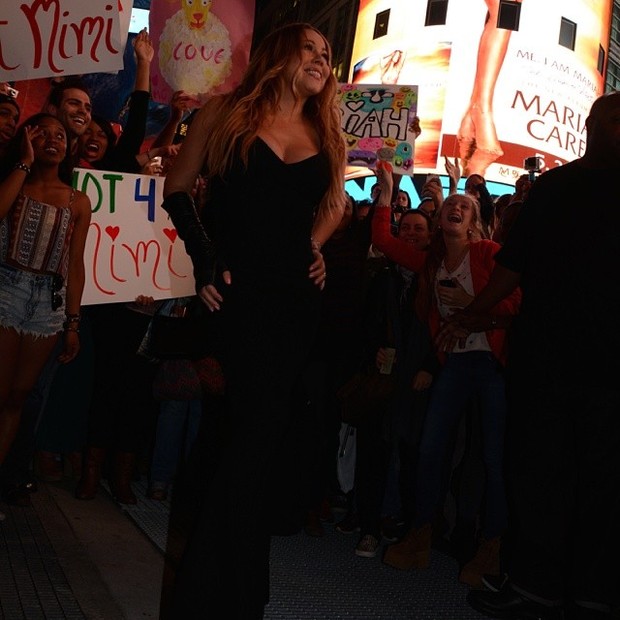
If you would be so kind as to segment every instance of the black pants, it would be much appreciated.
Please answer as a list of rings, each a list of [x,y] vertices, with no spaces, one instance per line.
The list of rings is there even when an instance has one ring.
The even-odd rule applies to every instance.
[[[87,308],[92,322],[94,350],[94,384],[89,416],[88,445],[123,452],[138,452],[150,431],[150,426],[156,418],[152,397],[152,382],[156,367],[137,354],[138,348],[146,332],[150,320],[150,316],[127,309],[124,304],[108,304]]]
[[[514,583],[527,591],[549,600],[569,599],[607,604],[617,603],[620,548],[620,392],[616,386],[583,386],[576,384],[537,385],[535,377],[528,373],[509,377],[509,421],[507,437],[509,454],[509,497],[512,520],[508,571]]]

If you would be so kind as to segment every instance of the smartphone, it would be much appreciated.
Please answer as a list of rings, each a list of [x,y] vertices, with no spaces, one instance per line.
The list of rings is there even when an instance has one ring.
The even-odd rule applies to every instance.
[[[441,286],[452,288],[456,288],[457,286],[455,282],[451,279],[441,279],[443,280],[439,280],[438,284]]]
[[[391,374],[395,358],[395,354],[396,352],[395,348],[385,348],[384,351],[386,358],[385,360],[379,369],[379,373],[388,375]]]

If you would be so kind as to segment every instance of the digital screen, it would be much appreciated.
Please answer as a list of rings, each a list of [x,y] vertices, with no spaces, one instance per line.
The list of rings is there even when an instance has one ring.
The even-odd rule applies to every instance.
[[[138,33],[145,28],[149,29],[149,10],[136,8],[134,7],[131,14],[129,29],[129,33]]]
[[[418,86],[418,114],[422,131],[415,144],[414,172],[445,174],[444,157],[459,158],[464,175],[480,173],[489,181],[511,184],[524,173],[523,162],[527,157],[541,157],[542,171],[571,161],[583,155],[586,141],[585,121],[593,101],[604,92],[604,60],[608,54],[612,0],[564,0],[560,2],[521,2],[518,14],[490,14],[489,7],[502,7],[501,3],[476,0],[449,3],[444,23],[425,26],[427,3],[408,0],[361,0],[351,63],[350,82],[362,84],[401,84]],[[567,38],[563,33],[568,22],[574,25],[575,37]],[[377,35],[379,21],[383,27]]]

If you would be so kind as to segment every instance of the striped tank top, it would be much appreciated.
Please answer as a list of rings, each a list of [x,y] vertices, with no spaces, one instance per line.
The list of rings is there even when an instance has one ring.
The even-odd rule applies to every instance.
[[[66,279],[68,264],[69,245],[73,226],[72,213],[70,207],[75,193],[72,189],[68,206],[60,207],[40,202],[20,193],[7,216],[0,223],[0,259],[8,265],[31,272],[45,274],[60,274]]]

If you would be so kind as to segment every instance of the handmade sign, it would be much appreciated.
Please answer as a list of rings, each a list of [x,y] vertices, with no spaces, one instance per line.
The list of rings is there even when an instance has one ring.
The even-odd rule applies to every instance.
[[[342,115],[342,129],[345,135],[347,150],[347,165],[375,169],[379,161],[388,162],[397,174],[413,175],[414,149],[415,134],[413,130],[412,123],[417,111],[417,86],[393,85],[381,84],[377,85],[363,84],[341,84],[339,88],[340,108]]]
[[[0,81],[10,81],[120,70],[123,65],[123,54],[119,18],[119,0],[17,0],[2,0],[2,13],[0,19]]]
[[[161,205],[164,179],[159,177],[78,168],[74,170],[74,186],[87,194],[91,200],[92,216],[85,252],[86,280],[82,303],[86,305],[93,304],[132,301],[139,295],[151,296],[156,299],[193,295],[195,291],[191,262],[175,229]]]
[[[156,53],[151,69],[152,94],[154,101],[168,104],[174,91],[181,90],[203,102],[208,95],[229,91],[237,85],[247,66],[252,39],[254,16],[254,2],[245,0],[152,0],[149,17],[150,31]]]

